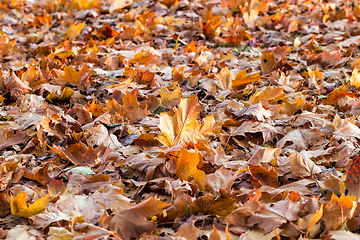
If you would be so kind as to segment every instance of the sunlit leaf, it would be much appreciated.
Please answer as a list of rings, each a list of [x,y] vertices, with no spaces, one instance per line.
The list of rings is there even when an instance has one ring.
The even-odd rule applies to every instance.
[[[11,213],[16,216],[28,218],[34,215],[41,213],[47,206],[49,202],[49,194],[44,197],[37,200],[33,203],[28,206],[27,206],[26,202],[27,200],[26,199],[28,194],[26,191],[25,193],[19,192],[19,194],[15,197],[11,196]]]

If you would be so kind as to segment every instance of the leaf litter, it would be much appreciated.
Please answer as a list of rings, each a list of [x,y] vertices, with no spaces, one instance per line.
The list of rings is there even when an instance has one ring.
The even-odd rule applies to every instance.
[[[359,119],[359,16],[360,8],[357,1],[287,1],[229,0],[225,1],[181,0],[140,1],[136,0],[38,0],[3,0],[0,4],[0,215],[0,239],[245,239],[359,239],[360,215],[359,194],[360,190]]]

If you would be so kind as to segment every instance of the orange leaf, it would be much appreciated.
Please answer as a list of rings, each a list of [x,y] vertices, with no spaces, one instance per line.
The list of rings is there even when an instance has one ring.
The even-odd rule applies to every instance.
[[[353,162],[347,169],[347,173],[345,183],[345,185],[349,192],[349,195],[354,196],[357,198],[355,199],[359,199],[360,195],[360,156],[357,156]]]
[[[65,31],[64,37],[65,39],[74,40],[80,35],[80,33],[84,27],[85,26],[85,22],[81,22],[83,23],[75,24],[77,23],[72,24],[66,32]]]
[[[221,236],[220,232],[216,229],[215,225],[213,225],[213,229],[210,235],[209,240],[221,240]]]
[[[64,71],[64,77],[63,77],[65,82],[68,82],[77,86],[79,86],[81,78],[81,73],[76,71],[73,67],[74,66],[65,66]]]
[[[260,80],[262,77],[259,72],[252,73],[248,75],[245,69],[244,71],[240,71],[235,77],[236,78],[232,81],[232,85],[233,89],[236,89],[245,84],[256,81]]]
[[[4,82],[5,87],[10,91],[11,96],[16,98],[17,97],[20,95],[32,90],[28,85],[23,82],[12,72],[9,78],[5,79]]]
[[[343,193],[340,198],[333,194],[329,203],[330,204],[326,204],[324,208],[324,212],[325,212],[323,216],[325,228],[326,231],[334,229],[336,229],[342,225],[347,219],[351,219],[355,211],[356,207],[356,197],[352,196],[345,196]],[[328,220],[331,219],[331,221]]]
[[[148,115],[148,111],[145,109],[140,108],[140,103],[138,102],[136,94],[133,94],[129,92],[126,92],[125,96],[122,98],[123,104],[123,108],[124,108],[126,112],[126,116],[129,120],[134,121],[141,119],[147,116]]]
[[[200,156],[197,150],[193,152],[187,151],[184,146],[181,150],[177,163],[177,177],[180,179],[184,180],[189,181],[193,179],[199,186],[200,190],[205,190],[205,186],[206,182],[205,173],[202,171],[197,169],[197,165],[200,161]]]
[[[263,167],[261,165],[257,166],[249,165],[249,167],[252,177],[259,181],[263,186],[265,185],[273,187],[278,187],[279,185],[278,179],[278,175],[274,168],[272,167],[271,169],[267,170]]]
[[[226,66],[225,68],[221,69],[220,73],[216,75],[216,76],[218,80],[217,86],[223,90],[231,90],[232,88],[232,82],[234,78],[235,80],[235,75],[232,73],[230,71]]]
[[[26,203],[27,192],[25,193],[20,192],[15,198],[11,195],[11,213],[16,216],[21,217],[28,218],[41,212],[46,208],[49,202],[49,194],[48,194],[44,197],[35,201],[34,203],[27,206]]]
[[[309,235],[314,228],[316,224],[321,218],[323,215],[323,205],[320,206],[322,207],[318,210],[316,212],[313,217],[307,230],[307,236]]]
[[[356,86],[354,87],[357,89],[359,89],[360,87],[360,75],[358,71],[358,69],[355,65],[355,67],[350,78],[350,85]]]

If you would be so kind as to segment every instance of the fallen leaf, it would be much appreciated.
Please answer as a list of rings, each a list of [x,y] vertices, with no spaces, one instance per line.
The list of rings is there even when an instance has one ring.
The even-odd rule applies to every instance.
[[[260,229],[254,230],[249,230],[242,234],[241,235],[239,238],[239,240],[271,240],[278,236],[281,232],[281,230],[277,228],[278,229],[273,229],[275,230],[271,232],[266,234],[264,230]]]
[[[209,237],[209,240],[221,240],[221,236],[220,232],[216,229],[215,225],[213,225],[213,229]]]
[[[334,194],[332,194],[330,202],[324,206],[324,213],[322,218],[324,221],[324,223],[326,230],[334,230],[336,229],[346,222],[347,219],[351,219],[355,211],[357,203],[356,202],[356,197],[352,196],[346,196],[343,194],[339,197],[338,197]],[[331,221],[326,221],[326,219],[331,219]]]
[[[162,212],[164,208],[168,207],[169,204],[164,203],[154,197],[152,197],[144,201],[143,201],[135,206],[125,210],[120,214],[116,214],[111,220],[110,224],[110,228],[114,230],[118,233],[121,238],[125,239],[136,238],[141,234],[145,232],[149,232],[155,230],[155,224],[148,221],[147,218]]]
[[[196,97],[197,96],[192,96],[188,99],[182,99],[178,108],[174,110],[174,114],[168,113],[161,113],[160,118],[160,122],[159,127],[162,133],[163,134],[156,139],[165,145],[165,146],[170,147],[186,142],[195,142],[206,139],[210,136],[219,131],[220,124],[217,123],[212,115],[206,117],[201,121],[197,121],[197,118],[200,112],[200,106]]]
[[[11,95],[13,98],[17,98],[19,95],[24,94],[32,90],[27,84],[23,82],[12,72],[10,76],[10,77],[5,79],[4,82],[5,87],[9,90]]]
[[[257,223],[260,228],[264,229],[266,234],[272,231],[276,228],[289,221],[294,221],[299,218],[298,214],[300,210],[300,202],[293,202],[289,200],[283,200],[277,202],[273,204],[268,204],[263,206],[250,217],[247,222],[247,226],[252,226]]]
[[[201,170],[197,170],[197,166],[200,161],[200,156],[197,150],[193,151],[187,151],[184,146],[181,150],[180,154],[177,161],[177,169],[176,174],[179,179],[190,181],[193,180],[198,184],[200,189],[204,191],[206,182],[205,173]]]
[[[77,39],[76,38],[80,35],[80,33],[84,27],[85,26],[85,22],[81,22],[83,23],[77,23],[79,24],[73,23],[65,33],[64,36],[65,39],[68,39],[72,41]]]
[[[315,227],[315,226],[322,217],[323,215],[323,205],[321,205],[320,210],[316,211],[316,212],[312,218],[308,228],[307,231],[307,235],[308,237],[311,232],[312,232]]]
[[[65,228],[61,227],[50,227],[49,230],[49,235],[48,239],[51,240],[68,240],[73,239],[74,235]]]
[[[179,104],[181,100],[182,96],[182,92],[179,86],[178,86],[171,92],[166,88],[162,88],[159,92],[159,93],[161,97],[161,102],[164,106],[169,107],[173,107]]]
[[[111,13],[117,10],[122,9],[132,4],[133,1],[131,0],[112,0],[111,3],[109,10],[110,14]]]
[[[26,202],[26,198],[28,194],[27,192],[23,193],[21,192],[15,197],[11,196],[10,205],[11,203],[11,213],[16,216],[28,218],[37,214],[41,213],[47,206],[49,202],[49,194],[44,197],[37,200],[33,203],[28,206],[27,206]]]
[[[358,200],[360,196],[360,158],[358,155],[354,160],[352,164],[347,167],[347,171],[345,183],[345,187],[348,189],[350,197],[351,196],[355,196]]]
[[[311,160],[297,153],[293,153],[295,154],[290,155],[289,159],[291,168],[295,177],[304,177],[311,176],[314,174],[320,173],[321,171],[320,167],[319,167]]]
[[[199,235],[200,231],[197,227],[196,228],[193,221],[185,224],[182,224],[178,230],[174,235],[174,236],[179,237],[186,238],[184,239],[191,240],[197,240]]]
[[[331,237],[328,239],[337,240],[345,239],[350,240],[356,240],[360,239],[360,235],[358,234],[353,233],[345,230],[338,230],[334,231],[330,231],[329,233]]]

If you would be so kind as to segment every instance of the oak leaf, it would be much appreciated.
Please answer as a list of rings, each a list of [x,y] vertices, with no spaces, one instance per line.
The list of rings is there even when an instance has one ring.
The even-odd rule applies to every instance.
[[[11,202],[10,200],[11,208],[11,213],[16,216],[28,218],[37,214],[41,213],[47,206],[49,202],[49,194],[44,197],[37,200],[34,203],[27,206],[26,203],[27,192],[24,193],[20,192],[16,197],[11,196]]]

